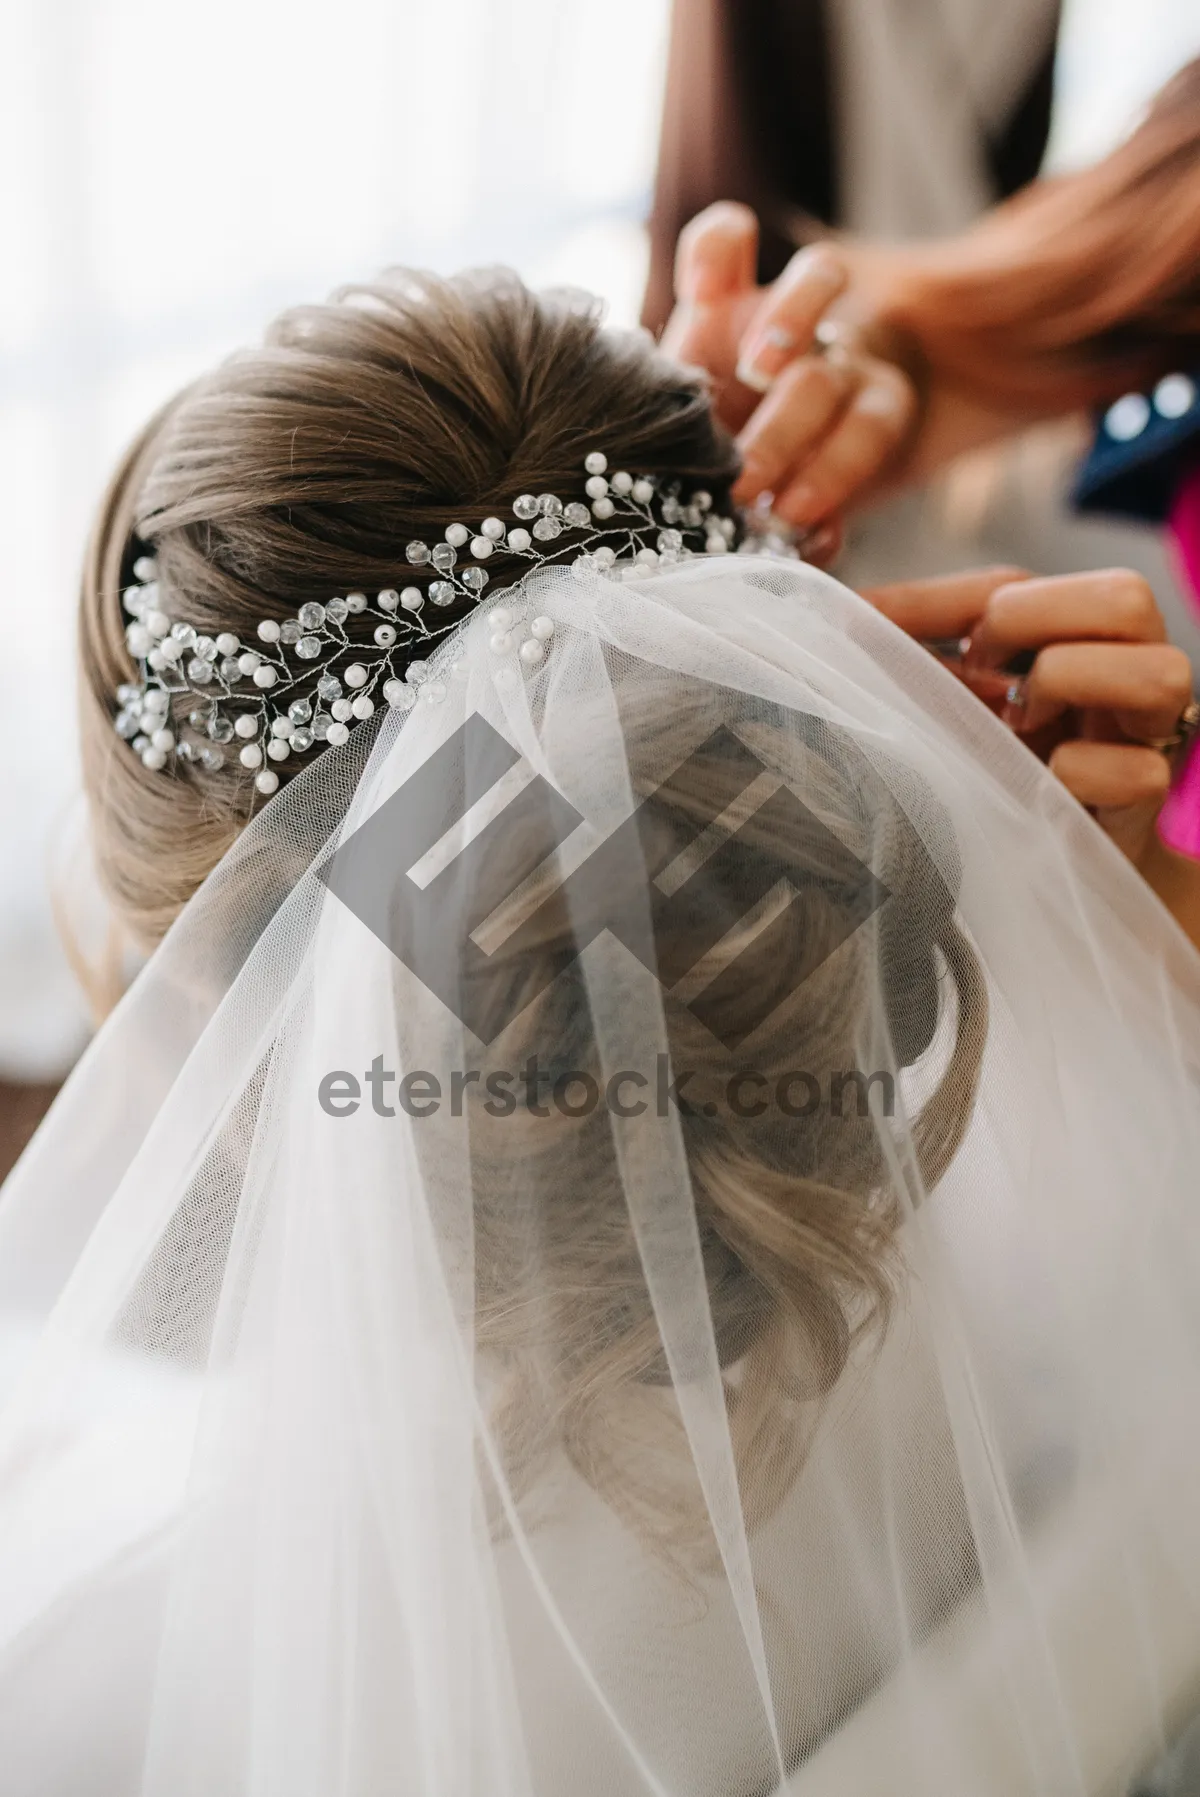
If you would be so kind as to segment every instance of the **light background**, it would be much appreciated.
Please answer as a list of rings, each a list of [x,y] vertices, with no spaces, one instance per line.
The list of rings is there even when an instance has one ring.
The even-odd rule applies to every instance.
[[[82,1033],[82,1012],[55,942],[46,889],[51,855],[61,880],[75,881],[73,603],[87,519],[117,454],[148,413],[186,380],[259,331],[275,311],[395,261],[448,269],[505,261],[537,285],[569,283],[604,293],[617,320],[636,318],[645,263],[641,226],[653,174],[668,6],[661,0],[229,0],[0,0],[0,641],[0,965],[0,1075],[59,1071]]]
[[[616,322],[636,318],[646,257],[642,232],[654,162],[669,0],[283,0],[0,0],[0,1078],[58,1074],[84,1038],[84,1009],[56,940],[49,897],[54,884],[76,898],[80,880],[72,635],[76,582],[88,517],[116,455],[148,413],[182,383],[261,329],[275,311],[395,261],[451,268],[504,261],[537,285],[574,283],[605,295]],[[1200,47],[1200,0],[1065,0],[1052,164],[1078,166],[1114,143],[1161,80]]]

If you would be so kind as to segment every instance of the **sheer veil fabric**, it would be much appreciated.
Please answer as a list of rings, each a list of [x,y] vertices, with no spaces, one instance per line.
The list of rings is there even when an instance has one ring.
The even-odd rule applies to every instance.
[[[1200,1699],[1200,962],[1174,924],[1081,809],[945,671],[837,583],[803,566],[730,556],[615,579],[543,570],[511,605],[555,624],[546,661],[531,673],[479,615],[436,653],[424,696],[317,758],[262,810],[189,907],[88,1052],[0,1201],[0,1763],[7,1797],[757,1797],[780,1788],[813,1797],[1116,1797]]]

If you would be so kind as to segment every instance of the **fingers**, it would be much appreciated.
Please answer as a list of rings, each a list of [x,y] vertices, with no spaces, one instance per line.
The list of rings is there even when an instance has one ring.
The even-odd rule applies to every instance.
[[[1169,792],[1171,773],[1166,756],[1146,747],[1074,740],[1057,745],[1049,759],[1049,769],[1083,806],[1087,807],[1118,848],[1140,866],[1148,847],[1155,843],[1155,821]]]
[[[711,205],[688,224],[680,236],[676,254],[675,279],[677,301],[684,304],[709,304],[755,287],[758,249],[758,221],[751,208],[734,202],[724,201]]]
[[[913,580],[863,590],[863,596],[901,629],[919,640],[928,641],[960,637],[972,629],[983,615],[993,592],[1012,583],[1029,578],[1022,569],[1009,565],[1001,565],[936,577]]]
[[[771,289],[740,349],[737,376],[743,385],[764,394],[787,365],[812,347],[815,331],[831,301],[845,288],[848,280],[848,267],[830,245],[814,244],[798,252]]]
[[[845,524],[842,518],[836,517],[827,521],[806,536],[803,543],[803,559],[811,565],[821,568],[829,567],[840,555],[845,539]]]
[[[837,425],[784,490],[777,493],[775,511],[794,526],[812,526],[836,511],[872,482],[895,453],[907,433],[916,413],[916,395],[905,374],[890,365],[873,361],[867,364],[870,372]]]
[[[1171,785],[1171,764],[1152,743],[1173,736],[1192,694],[1192,670],[1186,654],[1170,645],[1152,590],[1141,577],[1122,569],[1064,577],[1032,577],[1020,569],[995,567],[929,580],[910,581],[867,591],[865,596],[902,629],[928,644],[962,637],[969,645],[958,670],[984,702],[998,708],[1079,802],[1090,809],[1105,832],[1136,862],[1154,837],[1154,821]],[[1003,669],[1021,651],[1036,651],[1028,677],[1012,682]]]
[[[663,353],[688,369],[699,369],[717,378],[730,378],[736,352],[724,307],[680,305],[675,308],[663,332],[660,344]]]
[[[788,482],[792,470],[828,433],[853,390],[852,376],[844,369],[814,356],[791,362],[756,409],[739,440],[743,461],[742,471],[733,493],[738,503],[749,504],[763,492],[777,493]]]
[[[1060,744],[1051,754],[1048,767],[1080,803],[1092,809],[1122,809],[1145,805],[1156,809],[1163,803],[1170,785],[1171,771],[1165,755],[1142,746],[1073,740]]]
[[[1028,578],[1013,586],[1001,586],[991,596],[979,626],[973,636],[968,665],[999,666],[1017,650],[1038,648],[1051,643],[1085,639],[1121,642],[1163,642],[1166,638],[1165,626],[1151,587],[1141,576],[1129,570],[1115,569],[1060,577]]]
[[[878,474],[904,437],[915,412],[915,395],[905,375],[891,365],[870,359],[833,359],[810,355],[790,362],[744,426],[738,440],[743,457],[743,472],[735,492],[740,503],[750,503],[765,491],[775,496],[773,509],[794,526],[812,527],[838,511]]]
[[[1031,734],[1069,710],[1100,710],[1112,713],[1119,729],[1129,738],[1153,740],[1172,736],[1193,689],[1190,661],[1183,651],[1165,643],[1054,643],[1040,651],[1025,684],[1019,718],[1012,719],[1024,734]]]

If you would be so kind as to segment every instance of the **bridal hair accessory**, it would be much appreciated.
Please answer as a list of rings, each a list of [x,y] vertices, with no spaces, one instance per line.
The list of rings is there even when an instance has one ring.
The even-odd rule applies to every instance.
[[[134,564],[136,583],[123,592],[127,647],[139,666],[140,680],[118,686],[115,728],[151,771],[166,769],[173,758],[216,771],[233,751],[265,796],[277,790],[279,777],[272,767],[321,743],[343,744],[355,722],[371,718],[379,702],[405,710],[422,695],[435,703],[445,692],[415,648],[434,643],[456,629],[462,618],[431,621],[429,608],[446,609],[462,598],[478,603],[489,581],[487,559],[500,550],[538,567],[563,558],[558,538],[584,532],[569,548],[579,575],[658,567],[698,553],[723,555],[733,547],[738,526],[713,512],[711,495],[701,489],[682,499],[679,484],[618,470],[609,477],[607,456],[594,450],[584,460],[586,502],[524,493],[513,501],[514,526],[489,515],[476,530],[453,522],[439,542],[410,541],[405,552],[408,565],[436,575],[427,585],[384,589],[372,601],[363,591],[301,605],[294,619],[261,621],[253,645],[228,632],[207,635],[164,611],[155,557],[142,555]],[[491,612],[492,648],[533,670],[543,659],[554,628],[549,618],[533,618],[528,636],[517,645],[511,630],[513,611],[499,606]],[[742,549],[796,554],[775,520],[752,514]],[[198,702],[185,719],[194,736],[182,736],[171,703],[184,694]],[[349,636],[346,620],[358,615],[375,621],[372,643]],[[518,594],[528,573],[506,590]]]

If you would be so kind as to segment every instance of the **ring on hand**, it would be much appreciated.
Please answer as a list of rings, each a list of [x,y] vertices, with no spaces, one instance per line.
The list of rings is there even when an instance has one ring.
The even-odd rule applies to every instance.
[[[859,348],[861,334],[856,326],[845,320],[825,318],[818,323],[814,331],[811,353],[837,363],[845,362]]]
[[[1200,729],[1200,701],[1193,699],[1183,708],[1173,733],[1167,737],[1155,739],[1136,739],[1140,745],[1168,755],[1173,754],[1188,744]]]

